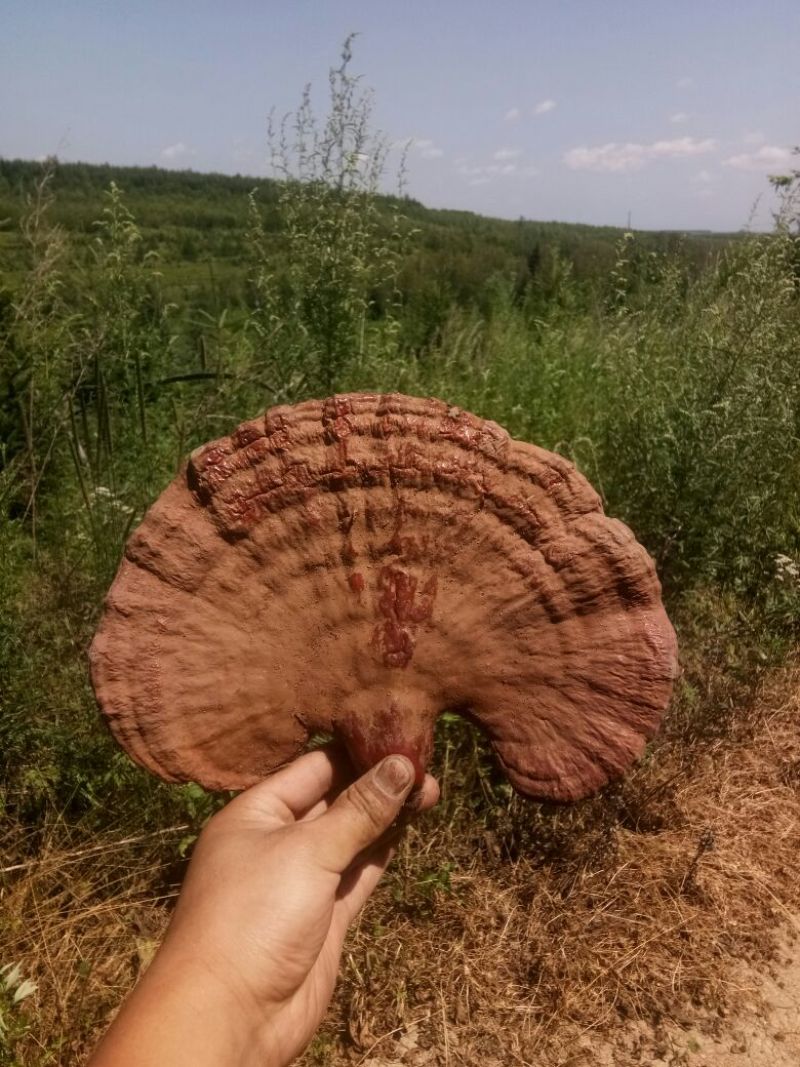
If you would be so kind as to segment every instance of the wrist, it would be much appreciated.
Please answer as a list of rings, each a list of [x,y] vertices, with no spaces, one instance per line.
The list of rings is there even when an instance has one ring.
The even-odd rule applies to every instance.
[[[212,964],[198,955],[176,951],[165,945],[159,950],[150,967],[124,1005],[91,1063],[91,1067],[162,1067],[181,1067],[188,1062],[197,1067],[248,1067],[252,1064],[262,1067],[283,1067],[267,1047],[273,1010],[250,1003],[226,976],[216,973]]]

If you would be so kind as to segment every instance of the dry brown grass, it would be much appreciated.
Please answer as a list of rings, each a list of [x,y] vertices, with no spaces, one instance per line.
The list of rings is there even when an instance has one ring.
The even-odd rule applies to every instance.
[[[363,1064],[375,1059],[414,1064],[583,1064],[585,1040],[635,1019],[687,1018],[704,1009],[730,1009],[742,992],[736,962],[764,963],[773,956],[788,917],[800,904],[797,863],[800,834],[800,668],[777,674],[764,689],[739,738],[698,743],[688,749],[677,740],[669,741],[614,794],[553,818],[551,856],[522,851],[511,838],[448,835],[446,827],[414,831],[405,845],[393,882],[386,883],[365,913],[352,941],[329,1033],[336,1040],[319,1042]],[[427,895],[430,883],[419,886],[419,869],[457,858],[457,868],[422,907],[397,912],[397,898]],[[409,1023],[413,1023],[411,1044],[396,1045]],[[528,817],[542,817],[528,805]]]
[[[449,791],[442,813],[409,832],[393,871],[368,906],[348,944],[339,991],[325,1026],[304,1060],[308,1064],[535,1064],[539,1067],[584,1063],[583,1044],[632,1020],[680,1019],[732,1007],[743,993],[737,961],[767,962],[774,952],[787,917],[800,906],[796,867],[800,836],[800,664],[772,676],[737,737],[687,743],[668,737],[622,786],[577,808],[550,811],[513,799],[478,761],[464,787],[452,768],[443,771]],[[30,1025],[20,1017],[14,1050],[0,1051],[0,1064],[43,1065],[78,1061],[146,962],[164,925],[180,873],[177,845],[182,829],[121,842],[116,835],[83,841],[58,821],[44,831],[31,863],[31,842],[10,829],[0,843],[0,868],[24,866],[0,875],[0,963],[19,962],[40,988],[23,1006]]]
[[[18,832],[8,831],[0,842],[0,961],[19,963],[23,975],[36,981],[38,992],[22,1003],[15,1029],[23,1034],[7,1049],[0,1038],[0,1065],[41,1065],[79,1062],[93,1034],[103,1027],[152,954],[166,921],[168,902],[178,893],[171,876],[175,864],[165,843],[178,833],[154,833],[126,839],[112,833],[101,839],[82,840],[60,820],[43,830],[34,860],[11,861],[30,852],[30,842]]]

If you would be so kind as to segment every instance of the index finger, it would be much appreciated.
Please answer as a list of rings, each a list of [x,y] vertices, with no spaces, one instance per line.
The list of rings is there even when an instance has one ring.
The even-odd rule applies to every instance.
[[[285,806],[295,819],[300,819],[313,807],[333,790],[344,787],[355,775],[345,751],[334,745],[329,745],[303,755],[290,764],[269,777],[248,789],[232,802],[243,809],[246,805],[256,812],[263,810],[273,812],[276,800]]]

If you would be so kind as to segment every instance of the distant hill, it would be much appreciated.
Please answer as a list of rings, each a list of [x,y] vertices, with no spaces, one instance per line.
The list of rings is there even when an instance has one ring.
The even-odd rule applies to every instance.
[[[276,209],[278,186],[274,180],[238,175],[79,163],[57,163],[50,187],[54,197],[50,218],[74,237],[79,247],[90,243],[94,223],[103,211],[103,194],[114,181],[124,192],[126,202],[143,234],[143,250],[158,252],[169,284],[178,287],[210,287],[217,290],[215,300],[241,299],[246,260],[245,237],[249,194],[254,191],[263,210],[267,232],[274,232],[279,249],[279,221]],[[589,282],[612,268],[621,228],[548,221],[496,219],[465,211],[432,209],[409,197],[401,201],[402,211],[418,232],[405,274],[404,289],[432,291],[431,282],[449,299],[461,302],[477,299],[490,278],[498,276],[526,278],[555,257],[567,262],[577,280]],[[0,159],[0,275],[12,276],[24,264],[19,225],[30,194],[42,172],[42,164],[33,161]],[[678,250],[691,263],[699,266],[735,236],[728,234],[639,231],[636,236],[643,252]],[[397,198],[384,197],[387,210],[398,205]]]

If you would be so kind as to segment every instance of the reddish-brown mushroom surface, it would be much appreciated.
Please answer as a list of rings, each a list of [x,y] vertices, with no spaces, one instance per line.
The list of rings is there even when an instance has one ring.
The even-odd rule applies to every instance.
[[[195,452],[130,538],[90,653],[97,699],[117,740],[139,763],[167,780],[193,780],[213,789],[237,789],[252,784],[302,752],[312,732],[331,732],[345,743],[358,769],[393,751],[408,754],[421,778],[432,751],[435,720],[445,710],[461,711],[485,731],[510,782],[524,795],[560,800],[579,799],[625,771],[657,728],[676,675],[676,646],[652,560],[624,524],[604,516],[597,493],[566,459],[512,438],[500,427],[436,400],[393,395],[354,394],[274,409]]]

